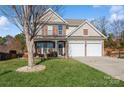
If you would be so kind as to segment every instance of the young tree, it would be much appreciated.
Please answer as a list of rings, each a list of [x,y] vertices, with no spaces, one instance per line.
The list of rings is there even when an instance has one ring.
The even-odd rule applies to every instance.
[[[25,34],[26,43],[28,54],[28,66],[32,68],[34,65],[34,54],[33,56],[34,50],[34,38],[41,29],[43,28],[47,21],[49,21],[50,17],[51,19],[52,14],[47,15],[49,16],[43,16],[45,15],[45,11],[49,8],[51,8],[56,11],[57,11],[61,8],[58,8],[61,6],[54,6],[40,5],[42,6],[34,5],[24,5],[20,6],[6,6],[2,7],[1,5],[2,11],[3,13],[7,15],[7,17],[10,17],[8,18],[13,19],[12,22],[22,31],[23,31],[24,36]]]
[[[26,47],[25,37],[23,33],[19,33],[21,34],[17,34],[15,37],[15,42],[16,40],[18,45],[20,42],[20,48],[21,52],[25,52],[23,51],[27,48]]]
[[[116,46],[116,42],[114,41],[114,37],[113,33],[109,33],[108,36],[106,43],[106,47],[109,48],[115,49],[116,48],[115,44]]]
[[[6,40],[5,37],[0,37],[0,43],[1,45],[5,44]]]

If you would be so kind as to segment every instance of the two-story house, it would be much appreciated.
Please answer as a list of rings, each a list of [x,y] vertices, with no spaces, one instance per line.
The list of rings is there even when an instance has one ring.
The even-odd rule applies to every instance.
[[[46,20],[47,16],[49,20],[47,21],[41,30],[40,30],[35,38],[35,50],[36,54],[42,54],[46,51],[48,54],[54,51],[56,51],[58,56],[66,56],[70,57],[85,56],[100,56],[104,55],[104,40],[106,37],[97,29],[89,22],[86,20],[68,19],[66,20],[61,17],[55,12],[51,9],[48,9],[45,14],[43,18],[46,18],[41,20]]]

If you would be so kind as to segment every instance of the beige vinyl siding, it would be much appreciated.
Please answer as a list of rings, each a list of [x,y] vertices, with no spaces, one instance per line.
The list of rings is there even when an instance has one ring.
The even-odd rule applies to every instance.
[[[41,20],[44,21],[48,20],[49,19],[48,23],[49,22],[59,22],[63,23],[63,21],[51,11],[48,12],[48,13],[43,16]]]
[[[78,27],[73,26],[69,26],[67,30],[66,28],[66,35],[67,35],[73,31],[73,30],[77,28]]]
[[[83,30],[86,29],[88,29],[88,35],[86,36],[100,36],[100,34],[95,31],[89,24],[85,23],[85,24],[72,34],[71,36],[85,36],[83,34]]]

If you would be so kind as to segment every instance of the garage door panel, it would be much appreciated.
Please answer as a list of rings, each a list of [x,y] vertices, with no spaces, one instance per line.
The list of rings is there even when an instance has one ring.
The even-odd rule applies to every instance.
[[[102,44],[101,43],[99,44],[87,44],[87,54],[86,52],[87,56],[102,56]]]
[[[84,49],[84,44],[80,44],[70,43],[69,46],[69,56],[75,57],[78,56],[84,56],[85,51],[84,53],[85,50]]]

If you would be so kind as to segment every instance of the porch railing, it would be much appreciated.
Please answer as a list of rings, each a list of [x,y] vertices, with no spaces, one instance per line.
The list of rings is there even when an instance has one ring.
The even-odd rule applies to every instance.
[[[39,54],[44,54],[46,52],[48,54],[50,54],[54,52],[57,52],[58,55],[62,55],[63,56],[65,52],[64,49],[65,48],[58,48],[57,50],[54,48],[38,48],[37,50],[36,48],[36,53]]]

